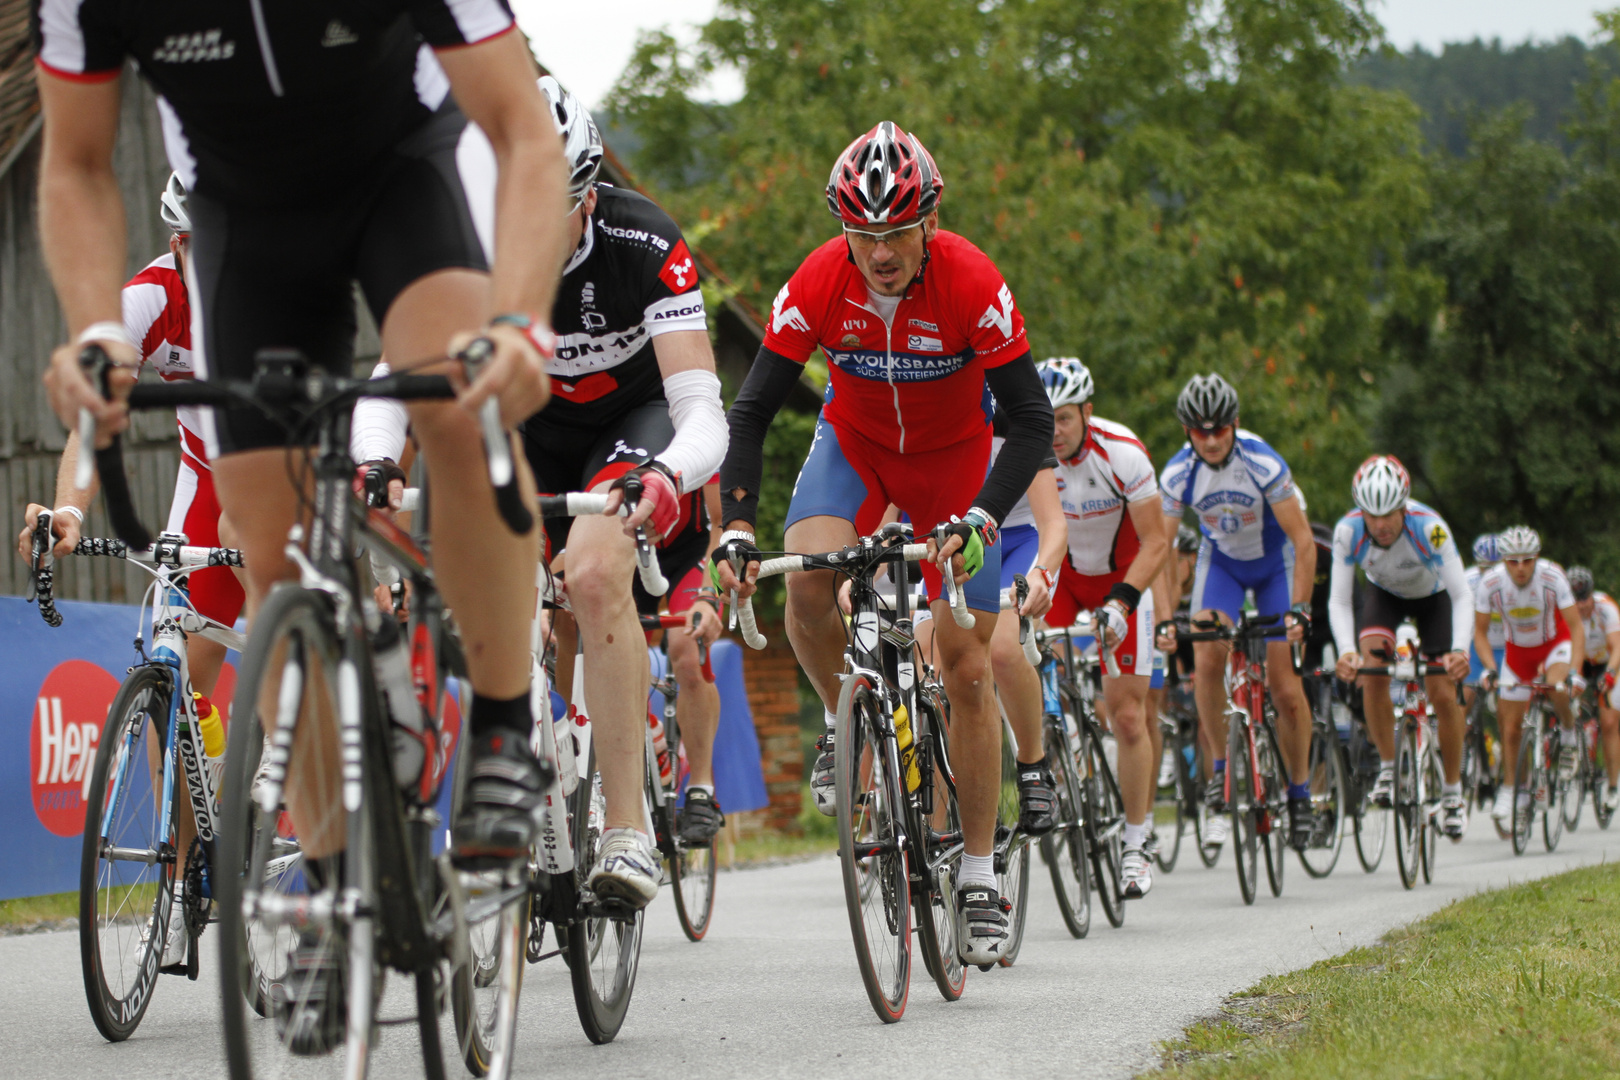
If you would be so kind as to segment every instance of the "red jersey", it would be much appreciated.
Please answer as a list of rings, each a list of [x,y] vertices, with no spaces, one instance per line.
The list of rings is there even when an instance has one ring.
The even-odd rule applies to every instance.
[[[851,263],[842,235],[814,250],[775,298],[764,347],[801,364],[820,346],[829,357],[830,380],[823,412],[835,429],[853,430],[880,446],[899,453],[939,450],[986,434],[994,410],[983,370],[1010,362],[1028,352],[1023,320],[1010,290],[992,261],[972,243],[943,229],[935,234],[921,280],[911,284],[887,323],[856,266]]]
[[[123,320],[127,331],[139,349],[142,365],[150,365],[164,380],[194,379],[194,358],[191,343],[191,316],[186,286],[172,254],[165,253],[154,260],[125,285],[121,295]],[[210,467],[203,436],[203,406],[187,405],[176,409],[183,451],[198,469],[206,470]]]

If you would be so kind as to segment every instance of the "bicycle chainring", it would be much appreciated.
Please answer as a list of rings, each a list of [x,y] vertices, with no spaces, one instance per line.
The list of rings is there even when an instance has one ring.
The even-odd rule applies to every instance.
[[[211,914],[212,900],[203,895],[202,878],[206,863],[199,838],[193,838],[186,857],[182,881],[182,905],[186,928],[191,939],[195,940],[200,937],[207,925]]]

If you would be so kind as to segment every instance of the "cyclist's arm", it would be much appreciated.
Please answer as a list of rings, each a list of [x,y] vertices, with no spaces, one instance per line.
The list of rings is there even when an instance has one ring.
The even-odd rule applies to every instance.
[[[985,381],[1009,420],[1008,435],[972,505],[986,512],[998,526],[1029,487],[1041,465],[1050,457],[1053,425],[1052,407],[1030,354],[1027,350],[1023,355],[1003,365],[985,370]]]
[[[725,459],[729,436],[710,340],[706,330],[677,330],[655,335],[652,340],[675,433],[669,445],[654,458],[669,468],[678,480],[683,494],[705,486]]]
[[[1474,607],[1472,591],[1467,585],[1466,572],[1454,542],[1448,539],[1442,552],[1441,580],[1452,601],[1453,642],[1451,651],[1466,654],[1468,648],[1468,619]]]
[[[1294,547],[1294,578],[1292,592],[1292,603],[1309,605],[1314,587],[1316,553],[1315,540],[1305,513],[1298,498],[1290,497],[1270,505],[1279,525]]]
[[[536,84],[534,64],[521,33],[506,32],[472,44],[434,50],[459,106],[488,137],[497,161],[494,261],[491,276],[491,310],[496,313],[524,313],[549,325],[553,301],[567,254],[565,168],[555,129]]]
[[[1167,559],[1155,584],[1156,610],[1156,623],[1163,623],[1173,619],[1180,599],[1182,582],[1180,578],[1180,560],[1173,551]],[[1174,537],[1183,521],[1183,514],[1179,510],[1174,516],[1163,513],[1164,492],[1161,486],[1160,492],[1161,498],[1160,508],[1161,526],[1166,535]]]
[[[1338,655],[1343,656],[1350,654],[1359,655],[1359,643],[1355,631],[1355,618],[1353,601],[1355,566],[1349,559],[1351,531],[1348,522],[1342,522],[1334,529],[1328,610],[1330,626]]]
[[[91,325],[109,324],[122,328],[121,293],[126,255],[126,223],[119,185],[112,162],[121,108],[121,82],[117,69],[96,76],[100,81],[70,78],[41,66],[37,78],[44,121],[39,187],[39,228],[45,259],[72,341]],[[79,407],[89,407],[97,416],[119,427],[125,409],[106,404],[78,369],[76,343],[55,350],[47,383],[54,410],[67,426],[74,426]],[[98,337],[115,360],[133,365],[138,359],[134,345],[123,340],[125,333],[110,339]]]
[[[1497,673],[1494,652],[1489,641],[1489,632],[1491,624],[1491,617],[1489,611],[1479,611],[1477,605],[1474,620],[1474,648],[1475,654],[1482,666],[1493,674]]]
[[[1062,509],[1055,473],[1051,468],[1040,468],[1027,491],[1030,508],[1037,528],[1038,540],[1037,565],[1046,568],[1055,578],[1060,571],[1067,552],[1068,539],[1066,518]]]
[[[403,401],[391,398],[363,397],[355,404],[351,432],[351,454],[357,463],[385,459],[401,464],[406,445],[409,422],[407,407]],[[372,379],[381,378],[391,373],[387,360],[378,361],[371,375]]]
[[[1583,670],[1586,656],[1585,633],[1585,625],[1579,614],[1576,606],[1572,604],[1559,610],[1568,627],[1571,637],[1572,647],[1571,672],[1578,676]]]
[[[1126,508],[1140,539],[1140,547],[1125,576],[1125,582],[1140,591],[1151,588],[1155,580],[1161,577],[1170,547],[1167,537],[1157,489],[1146,498],[1128,503]]]
[[[771,422],[791,394],[803,371],[803,365],[762,346],[728,413],[729,443],[721,470],[722,519],[727,530],[754,531],[763,470],[763,444]]]
[[[1607,649],[1607,670],[1611,672],[1620,672],[1620,629],[1606,635]]]

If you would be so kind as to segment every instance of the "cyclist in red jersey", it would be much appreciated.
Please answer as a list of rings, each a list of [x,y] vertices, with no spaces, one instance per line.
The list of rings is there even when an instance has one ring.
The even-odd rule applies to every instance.
[[[988,649],[999,608],[999,524],[1029,486],[1048,455],[1052,416],[1011,291],[990,259],[960,236],[939,229],[937,211],[944,181],[920,140],[885,121],[853,141],[835,163],[826,192],[845,233],[812,252],[776,298],[764,343],[729,415],[731,441],[720,481],[726,533],[714,556],[722,588],[750,596],[759,553],[753,541],[765,431],[818,346],[830,359],[830,384],[812,448],[799,478],[787,518],[786,547],[796,551],[836,550],[872,530],[892,501],[922,534],[942,524],[952,532],[923,571],[936,612],[936,641],[952,711],[952,736],[965,840],[958,879],[958,939],[964,961],[980,965],[999,961],[1007,930],[1006,908],[995,886],[992,849],[1000,782],[1000,724],[993,695]],[[787,631],[798,659],[823,700],[829,729],[811,781],[821,812],[832,814],[831,738],[845,639],[831,573],[803,573],[788,578]],[[940,570],[952,571],[978,615],[974,629],[963,629],[945,615]],[[992,395],[1011,419],[1009,438],[990,468]]]

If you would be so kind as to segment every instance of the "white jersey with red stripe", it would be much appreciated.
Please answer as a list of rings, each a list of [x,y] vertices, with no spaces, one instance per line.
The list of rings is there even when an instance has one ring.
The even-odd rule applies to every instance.
[[[1585,621],[1585,641],[1586,659],[1592,664],[1606,664],[1609,658],[1607,636],[1620,630],[1620,607],[1610,595],[1601,591],[1594,591],[1592,595],[1593,603],[1592,613]]]
[[[1498,650],[1504,647],[1506,642],[1506,635],[1501,615],[1493,610],[1488,631],[1488,641],[1491,647]],[[1480,581],[1489,568],[1477,564],[1465,570],[1465,581],[1471,593],[1477,600]]]
[[[1056,477],[1068,531],[1069,565],[1078,574],[1095,577],[1113,574],[1129,566],[1140,548],[1140,540],[1126,506],[1160,496],[1154,467],[1147,450],[1131,430],[1118,423],[1094,417],[1087,423],[1087,433],[1074,457],[1058,463]]]
[[[1539,560],[1527,585],[1521,588],[1513,582],[1504,563],[1498,565],[1482,575],[1475,596],[1475,610],[1480,613],[1501,615],[1508,644],[1521,648],[1533,648],[1567,636],[1568,630],[1560,614],[1561,610],[1576,605],[1564,571],[1555,563],[1544,558]]]
[[[191,317],[186,286],[172,254],[166,253],[150,263],[124,286],[121,297],[124,326],[139,350],[142,366],[149,365],[164,379],[169,381],[194,378],[193,355],[191,344]],[[183,451],[201,470],[210,468],[201,433],[203,406],[189,405],[176,408]]]

